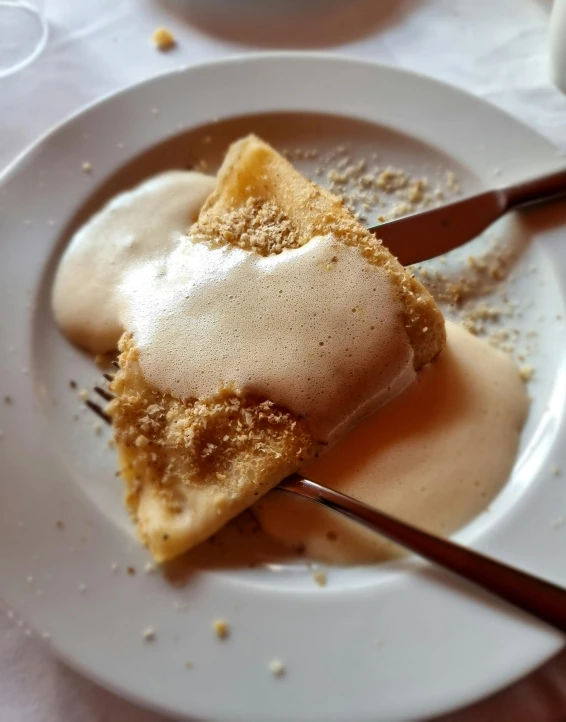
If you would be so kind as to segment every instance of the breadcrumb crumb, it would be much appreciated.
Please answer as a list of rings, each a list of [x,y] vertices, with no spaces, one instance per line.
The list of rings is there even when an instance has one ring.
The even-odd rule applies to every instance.
[[[287,249],[300,247],[301,243],[300,235],[294,228],[289,218],[271,201],[250,197],[244,205],[227,213],[220,219],[215,216],[211,221],[206,217],[201,217],[191,229],[191,234],[199,238],[204,238],[211,243],[229,243],[245,250],[250,250],[263,255],[277,254]]]
[[[535,371],[533,367],[528,365],[525,365],[520,367],[519,371],[521,378],[524,382],[531,381],[534,376]]]
[[[286,668],[282,661],[276,658],[274,658],[269,664],[269,669],[273,676],[277,677],[281,677],[285,674]]]
[[[157,27],[152,34],[152,41],[157,50],[164,52],[169,51],[177,45],[177,41],[171,31],[164,27]]]
[[[220,619],[218,619],[213,622],[213,628],[216,634],[219,639],[226,639],[229,635],[230,630],[227,621]]]
[[[153,627],[149,626],[142,632],[142,636],[145,641],[154,641],[156,637],[156,633]]]

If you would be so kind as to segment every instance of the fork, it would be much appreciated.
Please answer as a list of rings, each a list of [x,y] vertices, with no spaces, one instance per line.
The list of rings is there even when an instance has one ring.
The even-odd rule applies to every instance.
[[[443,254],[463,245],[477,236],[496,220],[509,211],[537,203],[554,199],[566,194],[566,168],[553,173],[505,187],[480,193],[442,206],[383,223],[367,229],[379,238],[404,266],[424,261]]]
[[[276,488],[314,501],[355,521],[426,559],[464,578],[496,596],[565,633],[566,629],[566,589],[512,567],[448,540],[438,537],[384,513],[349,496],[324,486],[295,473],[284,479]],[[112,419],[99,404],[87,399],[86,405],[109,425]],[[110,401],[115,397],[101,386],[94,386],[95,392],[106,401]],[[104,379],[112,382],[112,375],[104,373]],[[112,361],[113,365],[119,369],[118,362]]]

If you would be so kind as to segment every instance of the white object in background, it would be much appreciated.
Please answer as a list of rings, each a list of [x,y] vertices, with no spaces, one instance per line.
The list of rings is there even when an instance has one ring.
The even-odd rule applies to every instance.
[[[553,81],[558,88],[566,93],[566,0],[554,0],[550,23],[550,52],[551,72]]]
[[[0,78],[20,70],[34,60],[41,52],[45,46],[48,34],[48,28],[45,16],[45,0],[0,0]]]

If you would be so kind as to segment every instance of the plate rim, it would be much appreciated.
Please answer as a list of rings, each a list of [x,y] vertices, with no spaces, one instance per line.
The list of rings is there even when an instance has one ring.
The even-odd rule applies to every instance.
[[[502,116],[525,129],[558,151],[558,147],[536,129],[506,110],[467,89],[431,75],[380,60],[375,60],[346,53],[323,51],[283,50],[270,50],[250,53],[241,52],[222,57],[208,59],[201,62],[197,60],[183,64],[174,69],[170,68],[149,77],[104,94],[99,98],[84,104],[47,128],[36,140],[27,145],[0,171],[0,185],[6,180],[11,172],[51,136],[96,107],[121,96],[125,96],[135,89],[161,82],[166,78],[200,68],[237,64],[243,62],[286,59],[305,60],[314,59],[340,63],[344,62],[392,71],[397,74],[416,78],[424,82],[443,87],[450,92],[455,92],[471,100],[485,104]]]

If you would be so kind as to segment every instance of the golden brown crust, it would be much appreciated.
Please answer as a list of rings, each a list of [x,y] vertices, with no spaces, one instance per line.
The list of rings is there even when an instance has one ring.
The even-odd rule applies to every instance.
[[[118,398],[106,407],[112,417],[122,476],[126,482],[126,504],[136,522],[139,535],[158,562],[169,559],[204,540],[294,470],[313,448],[312,440],[303,423],[293,415],[269,402],[242,396],[231,389],[222,389],[212,399],[182,401],[157,391],[146,382],[139,368],[138,353],[129,334],[124,334],[121,340],[120,368],[110,386]]]
[[[379,240],[360,225],[340,199],[305,178],[267,144],[255,136],[251,135],[232,145],[219,172],[216,190],[209,196],[191,233],[214,243],[222,242],[234,244],[266,255],[284,248],[302,245],[314,237],[332,232],[337,239],[348,245],[360,248],[368,261],[384,268],[390,277],[401,303],[405,328],[414,351],[414,367],[418,370],[434,358],[444,347],[446,338],[443,317],[432,297],[419,281],[412,277]],[[250,218],[254,216],[254,212],[272,217],[273,232],[264,234],[266,241],[262,244],[261,235],[249,234]]]

